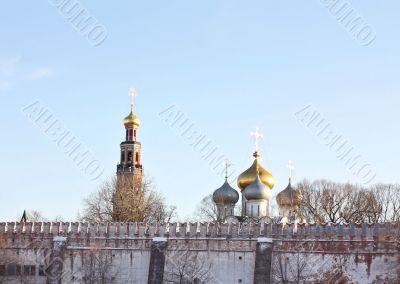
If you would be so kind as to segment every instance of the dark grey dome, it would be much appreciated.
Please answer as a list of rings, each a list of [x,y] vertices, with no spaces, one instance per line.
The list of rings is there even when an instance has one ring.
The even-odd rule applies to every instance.
[[[246,187],[244,191],[243,192],[244,197],[248,200],[269,200],[270,198],[270,189],[262,183],[258,175],[255,181]]]
[[[213,201],[217,204],[235,204],[238,202],[239,198],[239,194],[235,189],[231,187],[227,181],[225,181],[225,182],[221,187],[214,191],[213,196]]]

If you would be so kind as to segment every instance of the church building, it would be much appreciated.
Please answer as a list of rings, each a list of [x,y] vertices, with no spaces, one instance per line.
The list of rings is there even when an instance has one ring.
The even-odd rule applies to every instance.
[[[213,193],[213,200],[216,205],[218,214],[218,221],[223,222],[256,221],[265,220],[270,218],[270,210],[271,192],[275,184],[275,180],[271,173],[266,170],[260,163],[261,157],[259,151],[259,141],[263,136],[256,127],[256,131],[251,133],[255,140],[255,151],[253,155],[254,159],[253,164],[245,171],[238,176],[237,182],[241,195],[241,216],[235,216],[234,212],[236,203],[239,201],[239,193],[229,185],[226,174],[225,183]],[[288,187],[277,195],[277,202],[279,206],[280,217],[282,222],[289,222],[296,219],[302,200],[300,192],[293,188],[291,184],[293,166],[289,161],[289,183]],[[227,171],[228,164],[226,161],[226,173]]]

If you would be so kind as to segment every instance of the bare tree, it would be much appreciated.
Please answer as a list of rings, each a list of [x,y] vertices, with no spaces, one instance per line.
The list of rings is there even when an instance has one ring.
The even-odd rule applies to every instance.
[[[347,184],[344,189],[346,192],[345,196],[347,198],[341,210],[341,217],[344,222],[351,223],[359,223],[364,222],[377,221],[378,216],[381,214],[381,207],[374,195],[371,191],[365,188],[355,187],[357,186]]]
[[[332,257],[333,261],[330,268],[322,274],[320,280],[325,282],[328,283],[333,283],[342,284],[353,283],[350,276],[348,275],[347,270],[348,263],[349,257],[348,255],[336,255]]]
[[[272,275],[273,283],[280,283],[285,284],[289,283],[288,268],[288,264],[289,258],[287,257],[282,253],[275,253],[277,254],[273,254],[273,259],[274,261],[272,265]]]
[[[169,222],[176,214],[176,207],[167,205],[165,199],[161,193],[155,191],[152,179],[144,178],[142,185],[142,193],[136,197],[134,196],[135,192],[131,192],[132,196],[128,197],[124,201],[124,197],[121,197],[122,202],[130,202],[122,207],[124,208],[129,208],[124,212],[120,212],[124,221]],[[91,193],[84,201],[83,212],[79,219],[85,222],[110,222],[113,220],[114,199],[117,189],[117,181],[116,177],[112,177],[101,185],[98,191]],[[135,203],[135,198],[143,198],[144,200],[138,200]],[[137,205],[141,203],[141,207]]]
[[[114,178],[105,181],[99,188],[98,191],[91,193],[88,197],[84,199],[83,204],[84,202],[83,211],[83,216],[79,216],[79,219],[86,222],[112,222],[113,207],[113,203],[112,201],[113,195],[116,189],[116,178]]]
[[[213,201],[213,195],[211,194],[203,198],[200,203],[196,210],[195,215],[198,221],[207,222],[217,222],[218,218],[218,213],[216,204]]]
[[[280,283],[284,284],[293,283],[299,284],[304,282],[311,274],[312,269],[310,256],[308,254],[300,253],[299,252],[290,254],[278,252],[273,254],[272,275],[273,283]]]
[[[310,253],[311,251],[318,250],[318,243],[307,241],[306,242],[299,244],[296,249],[289,251],[279,251],[273,253],[272,274],[272,283],[288,284],[297,283],[295,284],[310,283],[353,283],[347,272],[349,257],[348,255],[332,255],[328,256],[316,253]]]
[[[112,283],[116,280],[117,272],[113,270],[112,258],[113,258],[112,252],[110,251],[101,250],[99,246],[93,246],[88,252],[84,252],[84,255],[82,255],[82,264],[81,268],[83,276],[82,278],[82,282],[88,284],[103,284]]]
[[[145,203],[144,210],[145,220],[150,223],[168,223],[176,217],[176,206],[167,206],[165,198],[161,193],[154,191],[149,190],[145,198]]]
[[[50,222],[48,221],[55,222],[63,222],[64,220],[61,216],[57,216],[52,219],[49,218],[44,215],[41,211],[35,210],[28,210],[24,216],[26,218],[26,222],[33,222],[37,223],[42,222]],[[23,220],[23,218],[17,217],[17,220],[22,222]]]
[[[27,221],[30,222],[44,222],[48,221],[48,217],[47,219],[42,212],[35,210],[29,210],[27,213]]]
[[[382,207],[376,195],[369,189],[348,183],[344,184],[325,180],[318,180],[311,183],[305,180],[296,186],[303,196],[303,203],[300,209],[300,213],[308,220],[318,223],[323,223],[327,222],[334,223],[345,222],[349,223],[366,222],[377,222],[381,215]]]
[[[374,196],[381,208],[381,213],[377,219],[371,221],[376,222],[400,222],[400,185],[396,184],[397,185],[389,184],[376,184],[371,187],[371,192]]]
[[[185,252],[178,251],[174,254],[166,259],[166,266],[164,274],[164,283],[185,284],[196,284],[215,283],[215,279],[211,274],[211,269],[212,263],[210,263],[209,258],[200,255],[199,252],[191,251],[183,251]]]
[[[142,180],[142,184],[138,187],[136,183],[137,181],[135,178],[129,175],[120,175],[115,178],[114,185],[115,183],[114,190],[112,197],[112,206],[113,214],[112,220],[115,222],[141,222],[145,220],[145,195],[149,189],[149,184],[151,184],[151,181],[145,178]]]

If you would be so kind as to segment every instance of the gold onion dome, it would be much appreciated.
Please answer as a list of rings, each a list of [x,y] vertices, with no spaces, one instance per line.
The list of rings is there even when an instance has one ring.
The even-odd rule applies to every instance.
[[[140,125],[140,121],[136,115],[134,113],[132,109],[130,113],[127,117],[124,118],[123,123],[124,124],[126,128],[138,128]]]
[[[273,188],[275,184],[275,180],[271,173],[270,173],[260,165],[259,160],[260,156],[258,152],[256,151],[253,155],[255,159],[251,167],[241,174],[239,175],[237,183],[242,192],[248,186],[254,182],[256,181],[257,176],[259,176],[260,180],[264,185],[268,186],[269,190]]]
[[[291,207],[298,207],[302,204],[303,198],[300,192],[292,187],[291,182],[289,179],[289,183],[287,187],[277,195],[276,199],[279,206],[282,207],[288,206]]]

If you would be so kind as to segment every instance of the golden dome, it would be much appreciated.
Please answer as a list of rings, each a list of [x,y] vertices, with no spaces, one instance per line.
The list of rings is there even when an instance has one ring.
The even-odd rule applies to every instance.
[[[132,110],[131,110],[130,114],[126,117],[124,118],[123,123],[127,128],[138,128],[140,125],[140,121],[136,115],[134,114]]]
[[[258,174],[260,179],[263,184],[267,186],[271,189],[273,188],[275,184],[275,180],[271,173],[270,173],[259,164],[259,156],[258,152],[256,152],[252,155],[256,158],[255,159],[251,167],[241,174],[239,175],[237,183],[239,188],[243,191],[247,186],[251,184],[255,181],[257,177],[257,172]]]
[[[292,187],[291,182],[291,180],[289,180],[289,184],[286,189],[279,193],[276,197],[277,202],[280,207],[287,207],[298,208],[301,204],[303,200],[303,198],[300,192]]]

